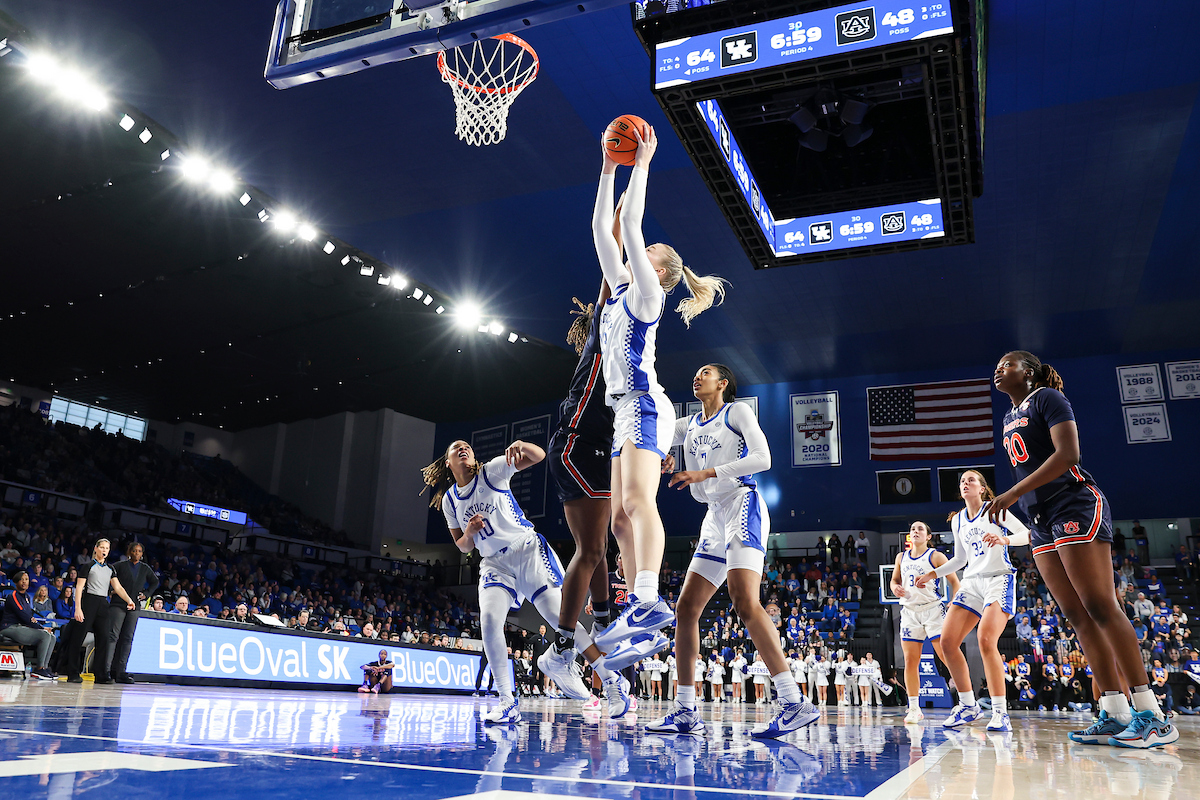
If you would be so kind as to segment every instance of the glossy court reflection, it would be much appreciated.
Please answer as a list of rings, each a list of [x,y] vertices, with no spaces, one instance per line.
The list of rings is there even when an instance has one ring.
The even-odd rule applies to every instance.
[[[768,798],[915,798],[1122,797],[1167,800],[1190,797],[1200,778],[1196,723],[1186,719],[1182,744],[1150,752],[1069,746],[1064,733],[1079,723],[1072,715],[1015,716],[1016,731],[1006,737],[972,729],[947,735],[933,715],[921,726],[902,726],[898,715],[834,708],[819,722],[778,742],[752,740],[747,734],[768,708],[704,707],[711,734],[706,738],[643,734],[640,722],[585,716],[567,701],[530,701],[519,726],[484,728],[477,720],[490,701],[427,695],[377,695],[164,686],[108,687],[13,683],[0,685],[0,775],[15,797],[73,797],[103,786],[130,795],[197,797],[219,795],[230,800],[340,793],[402,792],[416,800],[435,800],[482,795],[490,800],[513,800],[530,795],[661,800],[712,800],[739,795]],[[645,704],[643,717],[660,712],[653,702]]]

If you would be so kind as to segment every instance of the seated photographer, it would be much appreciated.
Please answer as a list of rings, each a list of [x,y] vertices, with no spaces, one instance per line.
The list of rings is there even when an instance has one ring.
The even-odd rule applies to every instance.
[[[364,673],[364,682],[357,690],[361,693],[389,693],[393,684],[392,672],[394,665],[388,657],[387,651],[380,649],[377,661],[365,664],[361,667]]]

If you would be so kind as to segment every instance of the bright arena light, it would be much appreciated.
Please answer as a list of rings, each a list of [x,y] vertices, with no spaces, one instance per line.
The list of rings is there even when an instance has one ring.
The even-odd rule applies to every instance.
[[[299,237],[307,241],[313,241],[318,233],[312,225],[305,223],[299,225],[298,232]]]
[[[428,306],[432,303],[433,299],[431,295],[426,294],[424,300],[422,301],[424,305]]]
[[[52,57],[37,53],[28,55],[26,64],[30,74],[35,80],[51,86],[63,97],[84,107],[95,110],[101,110],[108,106],[108,100],[103,91],[80,71],[65,67]]]
[[[463,328],[469,330],[477,328],[480,324],[482,312],[479,306],[473,303],[467,302],[457,307],[454,312],[457,322]]]
[[[244,192],[239,198],[239,201],[242,206],[246,206],[250,202],[252,198],[249,194]]]
[[[235,182],[233,176],[228,172],[221,170],[215,170],[208,176],[208,185],[211,190],[220,194],[229,194],[235,189]]]
[[[514,332],[510,332],[508,339],[509,343],[514,343],[519,339],[518,335]]]
[[[398,273],[393,273],[392,280],[392,285],[395,289],[400,290],[407,287],[407,278]]]
[[[209,176],[212,171],[212,165],[205,159],[198,156],[190,156],[183,159],[181,167],[181,172],[186,179],[197,182],[205,181]]]
[[[381,273],[377,278],[377,282],[379,285],[388,286],[391,282],[391,276],[387,275]]]
[[[444,313],[445,309],[445,307],[441,305],[440,305],[435,309],[435,313],[439,314],[439,315]]]
[[[500,335],[504,333],[505,328],[501,323],[497,321],[492,321],[488,327],[488,331],[493,335]]]
[[[366,264],[362,264],[359,269],[361,276],[370,276],[374,274],[374,269],[373,265]]]
[[[287,210],[279,210],[275,216],[275,224],[279,231],[285,233],[289,233],[295,230],[298,224],[298,220],[295,214]]]
[[[139,140],[145,143],[149,142],[153,136],[152,132],[148,128],[144,128],[142,132],[138,135]]]
[[[135,126],[135,120],[131,117],[124,114],[118,124],[124,130],[129,131]]]
[[[332,254],[335,249],[335,245],[331,241],[327,241],[323,247],[323,251],[327,254]]]
[[[418,287],[414,289],[412,295],[414,299],[420,300],[424,296],[424,292]]]

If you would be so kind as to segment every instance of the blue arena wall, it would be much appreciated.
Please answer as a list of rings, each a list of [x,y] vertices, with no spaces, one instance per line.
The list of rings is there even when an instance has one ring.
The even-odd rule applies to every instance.
[[[936,468],[993,463],[1000,490],[1011,486],[1011,471],[999,437],[1000,422],[1010,406],[1006,397],[993,390],[995,452],[991,458],[936,461],[873,461],[868,458],[867,387],[992,377],[995,361],[972,368],[856,376],[739,387],[739,397],[757,396],[760,422],[772,448],[773,467],[758,480],[770,511],[773,531],[838,530],[898,530],[908,524],[882,518],[928,518],[934,525],[956,506],[938,499]],[[1083,462],[1110,500],[1114,519],[1200,517],[1193,489],[1200,481],[1200,399],[1173,400],[1169,398],[1165,363],[1200,359],[1200,349],[1057,359],[1047,352],[1037,353],[1060,372],[1080,427]],[[834,391],[839,392],[842,462],[840,466],[792,467],[790,395]],[[1128,445],[1116,367],[1157,363],[1160,370],[1166,407],[1172,440]],[[932,469],[934,502],[883,506],[878,499],[876,470]],[[506,425],[510,440],[514,422],[550,415],[551,430],[557,422],[557,403],[547,403],[509,414],[467,422],[437,425],[434,451],[440,453],[456,438],[472,439],[472,433]],[[696,536],[704,511],[687,493],[667,489],[664,483],[658,500],[668,536]],[[531,519],[547,538],[570,538],[550,481],[546,481],[545,515]],[[449,541],[440,512],[430,512],[427,542]],[[689,386],[665,386],[673,403],[694,401]]]

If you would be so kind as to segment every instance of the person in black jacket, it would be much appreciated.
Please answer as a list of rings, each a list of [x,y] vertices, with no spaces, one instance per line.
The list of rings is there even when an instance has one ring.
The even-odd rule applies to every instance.
[[[42,680],[56,680],[48,667],[55,642],[54,634],[44,629],[31,615],[32,601],[28,593],[30,581],[27,573],[23,570],[16,573],[13,577],[15,589],[4,602],[3,612],[0,618],[0,636],[23,645],[37,646],[37,666],[33,671],[33,676]]]
[[[132,542],[126,548],[127,560],[119,562],[113,566],[114,576],[125,589],[129,596],[134,599],[137,606],[131,612],[116,594],[111,597],[108,611],[109,629],[107,634],[109,645],[107,656],[110,662],[106,671],[116,683],[133,684],[134,680],[125,672],[135,629],[138,610],[147,598],[153,596],[159,585],[159,580],[150,567],[142,560],[144,549],[140,543]]]

